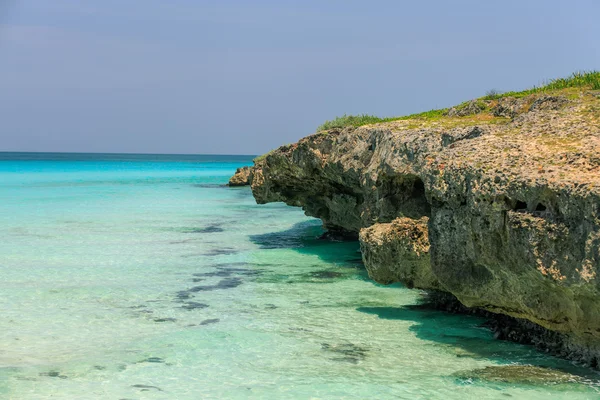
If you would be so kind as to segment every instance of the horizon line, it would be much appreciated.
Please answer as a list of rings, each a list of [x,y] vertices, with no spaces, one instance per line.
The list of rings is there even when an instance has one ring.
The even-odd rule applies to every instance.
[[[227,156],[244,156],[255,157],[261,154],[232,154],[210,153],[147,153],[139,152],[141,153],[121,152],[91,152],[87,151],[83,152],[79,151],[8,151],[0,150],[0,154],[12,153],[23,154],[31,153],[42,154],[101,154],[124,155],[160,155],[187,156],[204,155]]]

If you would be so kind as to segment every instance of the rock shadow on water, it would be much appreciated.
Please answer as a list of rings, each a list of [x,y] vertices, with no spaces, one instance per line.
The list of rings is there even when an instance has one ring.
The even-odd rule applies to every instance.
[[[320,220],[314,220],[297,223],[287,230],[254,235],[249,236],[250,240],[262,249],[292,249],[300,253],[305,254],[315,255],[325,262],[336,263],[341,265],[355,267],[359,266],[362,268],[362,260],[358,260],[357,253],[359,249],[359,245],[357,240],[345,241],[332,241],[320,239],[324,233]]]
[[[521,383],[529,381],[533,384],[546,378],[553,378],[563,381],[570,378],[572,383],[576,383],[573,377],[577,377],[579,383],[585,382],[589,383],[598,381],[598,374],[585,368],[576,366],[566,361],[545,354],[530,346],[504,341],[495,340],[491,331],[481,326],[485,318],[462,314],[451,314],[444,311],[432,309],[428,304],[418,304],[398,307],[358,307],[357,311],[364,313],[375,315],[382,319],[408,321],[417,322],[408,328],[420,339],[432,342],[447,349],[455,354],[458,358],[466,357],[478,359],[487,359],[501,365],[486,369],[459,372],[453,377],[464,382],[478,380],[493,380],[500,381],[505,377],[520,375]],[[518,367],[509,364],[518,363]]]

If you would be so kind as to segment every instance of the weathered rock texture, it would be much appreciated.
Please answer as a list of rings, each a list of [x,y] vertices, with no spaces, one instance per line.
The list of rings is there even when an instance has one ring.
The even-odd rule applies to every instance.
[[[249,166],[245,166],[240,168],[237,168],[235,173],[229,180],[228,186],[244,186],[251,185],[252,179],[252,170]]]
[[[400,281],[410,288],[416,287],[424,289],[441,289],[439,282],[432,272],[429,253],[430,244],[429,244],[427,224],[429,218],[423,217],[419,220],[402,217],[394,220],[390,223],[379,223],[367,228],[361,229],[359,237],[362,255],[370,277],[380,283],[387,284]]]
[[[448,291],[465,305],[528,320],[554,331],[565,334],[584,346],[598,346],[600,342],[600,281],[597,275],[600,265],[600,100],[590,92],[569,90],[553,95],[533,95],[517,99],[510,98],[485,102],[488,112],[475,105],[468,105],[467,115],[457,112],[435,119],[409,119],[374,125],[318,133],[269,153],[255,163],[252,189],[257,203],[282,202],[303,208],[307,215],[321,218],[327,229],[361,232],[360,236],[365,264],[372,278],[383,283],[401,281],[410,286]]]

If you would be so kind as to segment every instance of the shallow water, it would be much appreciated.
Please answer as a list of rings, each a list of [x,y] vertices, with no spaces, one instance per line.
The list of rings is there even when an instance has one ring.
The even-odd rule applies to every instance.
[[[357,244],[328,242],[316,239],[322,233],[319,221],[304,216],[301,210],[278,204],[256,206],[248,188],[222,187],[237,166],[250,164],[250,157],[190,156],[40,155],[0,154],[0,399],[234,399],[238,398],[335,399],[391,398],[396,399],[600,399],[596,374],[522,345],[494,340],[479,318],[447,314],[419,308],[420,292],[396,286],[384,287],[371,283],[362,268]],[[533,365],[576,375],[572,382],[556,381],[515,383],[471,378],[471,370],[513,364]]]

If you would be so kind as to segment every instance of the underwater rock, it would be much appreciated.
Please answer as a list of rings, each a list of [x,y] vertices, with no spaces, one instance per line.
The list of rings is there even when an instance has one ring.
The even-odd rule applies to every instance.
[[[159,391],[163,391],[162,389],[156,386],[141,384],[134,384],[136,385],[131,385],[131,387],[143,390],[153,389]]]
[[[210,306],[207,304],[196,302],[186,302],[181,308],[185,309],[189,311],[193,310],[200,309],[208,308]]]
[[[546,385],[552,385],[574,383],[581,383],[583,379],[581,377],[557,370],[549,368],[527,365],[505,365],[501,366],[488,366],[484,368],[461,372],[454,374],[457,378],[465,380],[482,380],[492,382],[499,382],[511,384]]]
[[[217,323],[221,320],[216,318],[214,319],[207,319],[202,321],[199,325],[203,326],[206,325]]]

